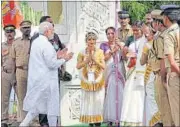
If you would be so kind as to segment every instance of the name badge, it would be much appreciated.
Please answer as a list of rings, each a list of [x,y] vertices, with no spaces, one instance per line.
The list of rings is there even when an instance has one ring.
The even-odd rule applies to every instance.
[[[95,77],[94,72],[90,71],[88,73],[88,81],[90,82],[94,82],[95,81]]]
[[[116,65],[114,64],[112,64],[112,68],[116,68]]]

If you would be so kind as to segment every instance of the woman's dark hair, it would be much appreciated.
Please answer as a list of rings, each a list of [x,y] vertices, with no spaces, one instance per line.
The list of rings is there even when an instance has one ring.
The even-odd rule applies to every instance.
[[[110,27],[106,28],[105,32],[107,35],[108,30],[110,29],[114,31],[115,33],[116,29],[113,27]]]
[[[134,21],[132,24],[132,26],[138,26],[136,27],[141,28],[143,24],[143,22],[141,21]]]
[[[49,18],[52,18],[49,16],[42,16],[40,20],[40,24],[41,23],[45,21]]]

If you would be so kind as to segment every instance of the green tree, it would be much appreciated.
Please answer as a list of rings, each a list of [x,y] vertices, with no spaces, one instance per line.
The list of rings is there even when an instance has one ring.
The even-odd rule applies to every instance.
[[[39,25],[39,21],[43,13],[41,12],[43,11],[35,11],[30,7],[29,6],[27,2],[28,1],[21,1],[20,4],[21,11],[23,15],[25,21],[26,20],[30,20],[31,21],[33,25]]]
[[[180,5],[180,1],[120,1],[121,9],[126,10],[128,11],[131,17],[131,22],[136,21],[134,20],[139,20],[144,21],[145,14],[148,13],[146,12],[154,9],[159,9],[161,5],[168,4],[173,4]]]

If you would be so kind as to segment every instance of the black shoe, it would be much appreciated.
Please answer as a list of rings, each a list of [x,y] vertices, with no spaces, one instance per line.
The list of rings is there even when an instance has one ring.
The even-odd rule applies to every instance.
[[[1,127],[8,127],[8,124],[6,123],[1,123]]]
[[[90,123],[89,126],[89,127],[93,127],[94,124]]]
[[[161,123],[157,123],[152,127],[163,127],[163,124]]]

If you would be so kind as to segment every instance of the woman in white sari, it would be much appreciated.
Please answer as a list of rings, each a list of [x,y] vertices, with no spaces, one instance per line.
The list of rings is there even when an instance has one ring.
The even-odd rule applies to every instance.
[[[121,117],[121,126],[141,126],[143,122],[144,101],[145,92],[144,85],[144,78],[145,66],[141,66],[140,61],[141,56],[143,47],[146,40],[142,33],[141,28],[142,23],[138,21],[137,21],[133,23],[132,27],[133,31],[133,35],[134,41],[132,42],[130,42],[128,49],[128,53],[126,54],[128,58],[128,67],[125,86],[123,97],[123,103]]]
[[[112,126],[113,123],[120,123],[121,110],[122,106],[123,92],[125,81],[125,70],[122,57],[121,48],[122,47],[118,40],[115,37],[115,28],[113,27],[109,27],[106,29],[106,33],[108,41],[109,42],[105,42],[100,45],[100,50],[101,48],[104,52],[106,64],[105,78],[106,80],[106,94],[104,106],[104,120],[105,122],[109,122],[109,126]]]

